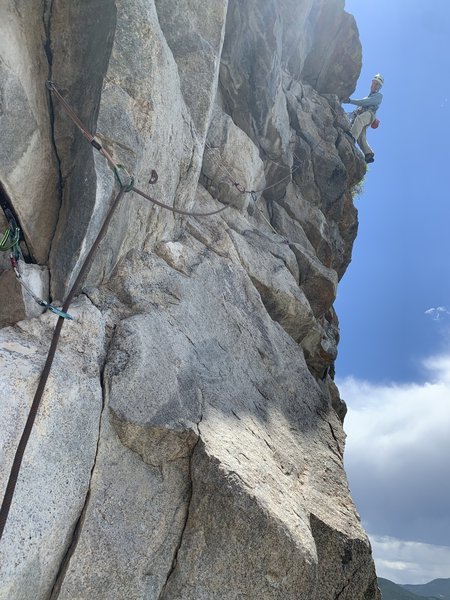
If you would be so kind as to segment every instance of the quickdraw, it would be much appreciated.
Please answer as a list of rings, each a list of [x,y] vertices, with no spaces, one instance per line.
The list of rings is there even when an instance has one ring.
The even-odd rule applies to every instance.
[[[8,228],[3,235],[0,241],[0,251],[9,251],[17,247],[20,239],[20,230],[17,226],[14,230]]]
[[[57,315],[67,319],[73,320],[72,316],[58,308],[52,304],[38,297],[25,282],[20,271],[19,265],[19,261],[22,256],[19,244],[21,239],[21,231],[14,218],[10,212],[5,211],[6,216],[10,222],[10,226],[5,232],[0,240],[0,251],[6,252],[10,251],[10,260],[12,268],[19,283],[26,291],[31,298],[40,306],[52,312]]]
[[[11,255],[11,264],[17,279],[20,284],[37,304],[42,307],[46,310],[49,310],[58,316],[65,319],[74,320],[74,317],[68,313],[60,309],[49,302],[45,301],[37,296],[25,282],[20,272],[18,260],[15,256]]]

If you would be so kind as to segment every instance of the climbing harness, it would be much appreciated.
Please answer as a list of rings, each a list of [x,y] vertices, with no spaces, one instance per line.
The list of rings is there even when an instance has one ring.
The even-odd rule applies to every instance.
[[[357,107],[356,109],[348,113],[345,113],[348,121],[349,121],[350,126],[352,126],[356,117],[370,109],[363,107]],[[378,128],[380,124],[380,120],[378,118],[374,117],[372,122],[369,126],[373,129],[377,129]]]

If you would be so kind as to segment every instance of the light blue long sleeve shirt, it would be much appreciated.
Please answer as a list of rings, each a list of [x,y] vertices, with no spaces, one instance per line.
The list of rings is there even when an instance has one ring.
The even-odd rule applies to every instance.
[[[366,108],[372,110],[375,114],[383,99],[383,95],[379,92],[375,92],[370,94],[362,99],[349,99],[349,103],[358,106]]]

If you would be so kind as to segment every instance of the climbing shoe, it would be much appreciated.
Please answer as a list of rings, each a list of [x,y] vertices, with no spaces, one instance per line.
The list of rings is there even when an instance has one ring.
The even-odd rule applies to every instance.
[[[368,163],[373,163],[374,161],[374,155],[373,153],[369,153],[365,155],[365,162]]]

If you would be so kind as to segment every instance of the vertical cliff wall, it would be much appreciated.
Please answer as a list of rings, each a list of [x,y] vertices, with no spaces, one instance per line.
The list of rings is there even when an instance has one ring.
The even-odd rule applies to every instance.
[[[44,85],[50,78],[117,162],[125,165],[139,187],[159,201],[186,211],[209,212],[228,204],[227,210],[210,217],[179,216],[130,192],[125,195],[98,252],[82,291],[70,309],[75,319],[66,323],[26,453],[0,548],[0,598],[6,600],[121,600],[232,599],[379,600],[370,546],[350,497],[343,465],[345,406],[332,379],[340,330],[333,306],[338,283],[349,263],[358,224],[351,191],[364,175],[365,162],[354,146],[338,99],[352,93],[361,67],[361,50],[354,18],[344,12],[344,0],[94,0],[79,3],[56,0],[5,0],[0,7],[0,195],[22,229],[20,270],[35,292],[57,304],[65,298],[111,204],[117,186],[109,165],[82,136]],[[56,316],[35,306],[1,254],[0,367],[0,487],[2,494],[48,349]],[[155,186],[148,183],[152,168],[159,173]]]

